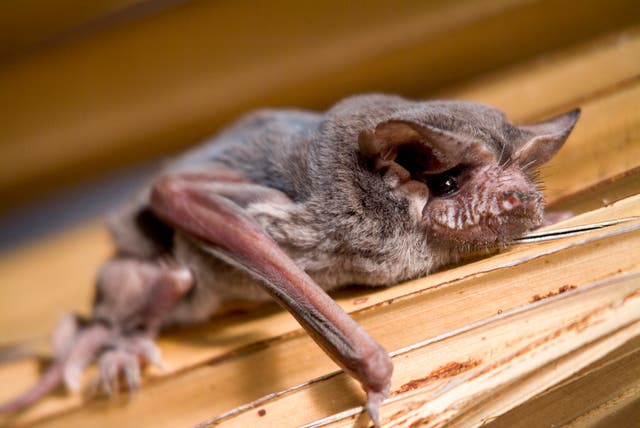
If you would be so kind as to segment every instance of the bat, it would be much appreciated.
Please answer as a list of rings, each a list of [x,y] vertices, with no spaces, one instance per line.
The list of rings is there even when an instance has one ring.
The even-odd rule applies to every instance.
[[[328,296],[327,291],[351,284],[386,286],[423,275],[470,254],[502,248],[544,222],[544,206],[536,170],[560,149],[580,116],[579,108],[537,124],[516,126],[500,110],[476,103],[457,101],[413,101],[396,96],[373,94],[345,98],[323,113],[298,110],[261,110],[244,117],[212,139],[172,161],[153,180],[108,219],[116,252],[99,270],[91,318],[69,315],[62,319],[53,334],[53,362],[33,389],[0,407],[0,413],[13,412],[31,404],[61,383],[76,391],[83,368],[97,361],[100,387],[107,394],[115,391],[121,378],[131,390],[140,386],[141,364],[161,362],[154,340],[165,325],[202,323],[230,300],[260,301],[273,299],[290,312],[320,347],[347,373],[359,381],[367,396],[365,408],[378,427],[378,407],[388,394],[393,367],[387,352]]]

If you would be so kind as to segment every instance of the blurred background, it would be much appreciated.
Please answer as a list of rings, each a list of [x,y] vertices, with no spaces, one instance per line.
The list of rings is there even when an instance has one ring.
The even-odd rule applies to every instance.
[[[163,0],[3,0],[0,7],[0,251],[106,212],[150,175],[161,158],[199,142],[242,113],[259,106],[295,106],[322,110],[345,95],[367,91],[386,91],[417,98],[432,97],[465,80],[589,40],[640,22],[640,3],[636,0],[439,0],[346,2],[342,1],[302,2],[293,0],[261,1]]]

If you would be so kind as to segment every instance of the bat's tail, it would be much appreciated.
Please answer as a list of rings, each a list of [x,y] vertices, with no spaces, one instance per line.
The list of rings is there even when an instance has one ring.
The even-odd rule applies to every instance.
[[[59,362],[54,362],[34,386],[30,389],[14,399],[6,403],[0,404],[0,415],[14,413],[19,411],[29,406],[37,401],[42,397],[47,394],[63,382],[63,375],[62,364]]]

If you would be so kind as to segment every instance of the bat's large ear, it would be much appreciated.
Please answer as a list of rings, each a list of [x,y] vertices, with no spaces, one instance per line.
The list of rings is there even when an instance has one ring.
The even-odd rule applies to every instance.
[[[454,167],[464,162],[469,163],[481,163],[490,158],[495,158],[495,154],[485,147],[483,143],[468,137],[434,127],[409,121],[397,120],[390,120],[378,124],[375,129],[370,129],[360,132],[358,139],[360,152],[366,157],[373,158],[378,158],[384,161],[396,161],[401,164],[406,163],[413,169],[420,170],[409,172],[432,173],[438,173]]]
[[[574,127],[580,115],[580,108],[575,109],[540,123],[518,127],[526,137],[514,154],[514,159],[517,164],[524,166],[528,168],[538,166],[550,160],[560,149]]]

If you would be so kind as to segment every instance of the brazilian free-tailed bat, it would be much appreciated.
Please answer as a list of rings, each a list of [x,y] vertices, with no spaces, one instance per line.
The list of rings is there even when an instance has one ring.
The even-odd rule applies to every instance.
[[[99,271],[92,317],[67,316],[54,332],[54,361],[35,388],[0,408],[4,413],[29,405],[61,382],[77,390],[82,369],[97,360],[100,384],[107,393],[115,388],[121,375],[132,389],[139,385],[141,363],[159,361],[159,353],[153,342],[162,326],[206,321],[225,302],[235,300],[264,300],[272,298],[289,311],[327,354],[361,384],[367,395],[366,410],[378,425],[378,407],[389,391],[392,363],[385,350],[364,331],[325,292],[349,284],[385,286],[426,274],[469,253],[501,247],[543,222],[543,200],[536,183],[536,169],[560,149],[579,117],[578,109],[534,125],[514,126],[500,110],[475,103],[452,101],[415,102],[397,96],[365,95],[344,99],[324,113],[295,110],[264,110],[248,115],[211,140],[178,158],[109,220],[117,253]]]

